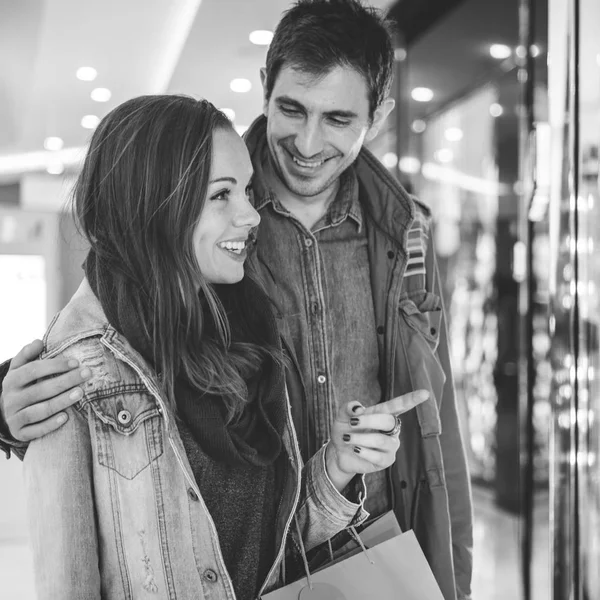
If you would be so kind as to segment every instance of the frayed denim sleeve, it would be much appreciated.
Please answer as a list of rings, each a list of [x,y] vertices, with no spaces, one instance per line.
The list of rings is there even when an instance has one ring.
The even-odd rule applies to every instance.
[[[368,518],[368,514],[364,509],[364,502],[366,498],[366,489],[363,476],[356,476],[342,494],[334,486],[327,473],[325,460],[326,444],[305,464],[303,469],[301,494],[296,515],[304,546],[307,551],[325,542],[344,529],[352,525],[359,525]],[[291,529],[293,538],[298,536],[295,525]]]
[[[27,498],[27,511],[34,566],[36,591],[38,600],[95,600],[100,600],[101,590],[94,496],[92,448],[88,420],[85,415],[85,409],[67,408],[68,420],[64,426],[31,442],[24,459],[24,475]]]

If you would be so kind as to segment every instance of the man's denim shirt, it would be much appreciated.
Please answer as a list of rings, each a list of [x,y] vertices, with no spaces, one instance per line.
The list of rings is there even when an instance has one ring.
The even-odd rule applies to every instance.
[[[64,310],[55,318],[45,337],[45,357],[75,358],[92,370],[92,377],[84,385],[84,398],[68,411],[69,420],[63,427],[30,443],[24,459],[25,477],[38,600],[72,600],[110,598],[148,598],[232,600],[236,597],[221,554],[215,526],[205,505],[186,456],[173,415],[163,397],[155,373],[118,332],[109,325],[86,280]],[[262,590],[281,584],[284,547],[288,532],[295,537],[297,529],[289,527],[296,513],[307,550],[321,543],[349,525],[361,523],[367,516],[361,505],[349,501],[335,490],[325,471],[324,447],[303,468],[288,405],[287,425],[282,438],[289,465],[276,526],[278,553]]]
[[[339,191],[323,217],[309,230],[283,206],[261,178],[262,172],[255,173],[255,205],[261,216],[258,240],[261,259],[276,281],[279,293],[274,300],[289,331],[305,386],[307,403],[293,409],[304,411],[301,421],[305,426],[299,431],[301,447],[308,457],[330,438],[330,428],[338,407],[357,400],[367,407],[382,402],[379,378],[379,363],[367,244],[357,179],[351,167],[342,176]],[[385,471],[366,475],[367,495],[365,507],[373,518],[391,508]]]

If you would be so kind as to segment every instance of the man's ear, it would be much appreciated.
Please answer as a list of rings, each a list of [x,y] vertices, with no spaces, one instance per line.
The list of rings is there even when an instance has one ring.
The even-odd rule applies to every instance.
[[[268,113],[268,109],[267,88],[267,80],[266,67],[262,67],[260,70],[260,77],[263,90],[263,113],[266,117]]]
[[[365,141],[369,142],[373,140],[379,132],[395,105],[395,100],[388,97],[378,106],[374,112],[372,123],[365,137]]]

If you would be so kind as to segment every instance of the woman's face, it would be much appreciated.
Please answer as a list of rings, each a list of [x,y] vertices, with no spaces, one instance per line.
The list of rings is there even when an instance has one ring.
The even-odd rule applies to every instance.
[[[217,129],[213,135],[213,147],[212,162],[207,197],[193,236],[195,253],[202,274],[209,283],[231,284],[240,281],[244,275],[244,262],[247,256],[246,247],[250,231],[260,223],[260,217],[249,201],[249,188],[253,170],[248,151],[241,137],[231,129]]]

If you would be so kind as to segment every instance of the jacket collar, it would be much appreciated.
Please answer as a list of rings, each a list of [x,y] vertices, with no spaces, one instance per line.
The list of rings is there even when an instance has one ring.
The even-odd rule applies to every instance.
[[[416,212],[415,201],[400,184],[374,156],[370,151],[363,146],[353,166],[358,180],[360,200],[369,220],[388,237],[397,244],[404,245],[408,229],[414,220]],[[258,202],[270,193],[265,185],[264,166],[268,157],[268,147],[266,143],[267,118],[262,114],[251,125],[244,136],[252,161],[255,173],[255,192]]]

